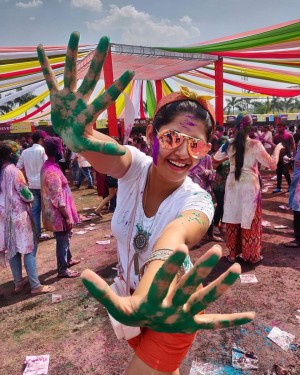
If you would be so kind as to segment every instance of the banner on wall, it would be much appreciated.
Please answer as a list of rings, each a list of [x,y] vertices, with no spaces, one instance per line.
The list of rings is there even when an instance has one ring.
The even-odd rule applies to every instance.
[[[31,122],[20,122],[16,123],[12,123],[11,125],[11,128],[10,133],[31,133],[32,131]]]
[[[9,134],[11,131],[11,124],[7,123],[3,123],[5,124],[0,124],[0,134]]]

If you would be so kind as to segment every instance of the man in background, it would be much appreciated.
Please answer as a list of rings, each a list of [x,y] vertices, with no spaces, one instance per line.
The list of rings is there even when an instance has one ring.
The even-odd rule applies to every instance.
[[[35,224],[35,228],[37,232],[39,239],[43,239],[41,232],[41,186],[40,175],[42,166],[47,159],[47,157],[43,146],[43,142],[46,135],[44,131],[37,130],[32,134],[32,138],[33,142],[32,146],[24,150],[21,155],[18,161],[17,166],[23,173],[28,183],[29,188],[33,194],[34,198],[32,205],[32,212],[33,220]]]

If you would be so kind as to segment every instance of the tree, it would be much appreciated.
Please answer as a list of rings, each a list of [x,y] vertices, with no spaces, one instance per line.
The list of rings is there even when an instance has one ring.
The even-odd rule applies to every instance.
[[[224,109],[224,111],[228,112],[225,114],[229,115],[230,114],[234,115],[235,113],[235,109],[237,109],[240,111],[242,111],[242,100],[240,97],[239,99],[235,97],[231,97],[231,99],[226,99],[227,104]]]
[[[272,97],[272,100],[270,102],[270,110],[274,111],[272,112],[275,113],[279,113],[282,109],[283,107],[282,102],[279,97]]]
[[[13,101],[9,101],[1,105],[0,106],[0,114],[3,115],[11,111],[14,105]],[[0,100],[2,96],[1,95],[0,93]]]

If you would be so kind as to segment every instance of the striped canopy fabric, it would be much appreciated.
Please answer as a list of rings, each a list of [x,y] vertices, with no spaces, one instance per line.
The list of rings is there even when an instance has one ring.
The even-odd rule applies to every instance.
[[[141,96],[140,103],[144,98],[150,113],[155,109],[155,86],[153,81],[163,80],[163,96],[172,90],[170,83],[178,84],[180,82],[203,91],[214,92],[214,61],[219,58],[223,58],[224,83],[241,91],[223,90],[226,94],[234,96],[246,96],[245,90],[249,96],[264,97],[269,96],[289,98],[300,95],[300,19],[295,20],[201,43],[190,46],[174,47],[155,47],[155,54],[149,53],[150,47],[140,47],[112,44],[113,76],[118,77],[126,69],[135,70],[135,80],[142,83],[135,85],[131,85],[126,94],[137,102],[137,95]],[[0,106],[19,96],[38,89],[43,92],[28,103],[0,116],[0,122],[16,122],[28,119],[38,119],[49,116],[50,107],[49,95],[37,58],[35,46],[0,47]],[[62,84],[66,46],[45,46],[50,62],[58,81]],[[95,45],[80,45],[78,56],[78,80],[82,79],[88,68]],[[118,114],[122,115],[125,103],[122,95],[117,104]],[[248,78],[254,82],[241,81],[240,77]],[[205,54],[203,58],[196,59],[199,54]],[[139,94],[135,93],[138,86]],[[233,78],[239,75],[239,80]],[[207,85],[204,80],[210,81]]]

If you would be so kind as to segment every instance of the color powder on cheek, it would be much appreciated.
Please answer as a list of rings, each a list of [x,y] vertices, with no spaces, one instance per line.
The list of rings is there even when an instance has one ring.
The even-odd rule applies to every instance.
[[[154,139],[152,151],[152,155],[154,164],[157,165],[158,156],[159,150],[159,142],[157,138],[155,137]]]

